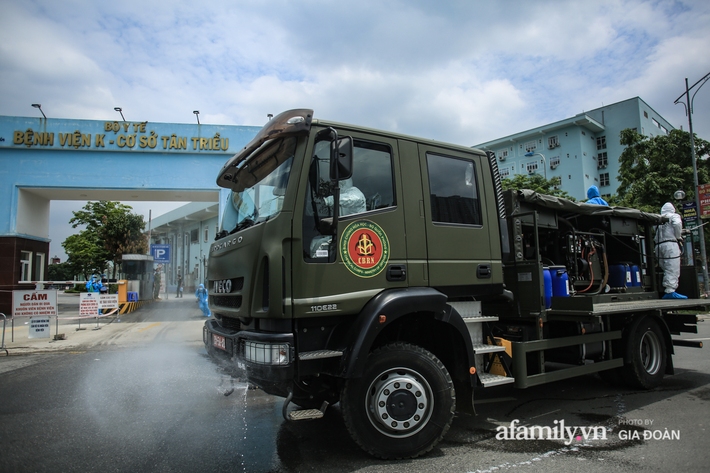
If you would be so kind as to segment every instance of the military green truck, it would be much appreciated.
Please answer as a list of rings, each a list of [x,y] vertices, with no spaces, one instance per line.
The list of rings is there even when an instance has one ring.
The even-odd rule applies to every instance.
[[[502,191],[496,157],[480,150],[313,118],[313,110],[299,109],[282,113],[270,120],[248,145],[225,164],[217,179],[218,185],[231,190],[208,262],[209,303],[213,316],[204,324],[203,339],[208,353],[245,372],[249,383],[284,399],[283,413],[287,421],[320,418],[329,405],[339,402],[344,422],[355,442],[372,455],[387,459],[415,457],[431,450],[448,431],[456,410],[472,410],[475,390],[511,383],[518,389],[597,372],[602,378],[648,389],[658,385],[665,374],[673,374],[673,346],[702,346],[690,341],[671,338],[683,332],[697,333],[695,311],[706,310],[706,301],[699,298],[695,268],[683,267],[679,292],[690,295],[688,300],[662,300],[652,240],[654,229],[664,218],[632,209],[595,206],[525,191]]]

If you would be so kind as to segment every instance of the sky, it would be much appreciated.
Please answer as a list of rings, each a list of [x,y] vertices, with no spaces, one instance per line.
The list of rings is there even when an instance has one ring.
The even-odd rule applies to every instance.
[[[231,0],[227,1],[131,0],[100,2],[89,0],[2,0],[0,19],[0,116],[37,116],[30,104],[39,103],[50,118],[118,120],[114,107],[121,107],[126,120],[194,124],[193,110],[200,110],[200,123],[262,126],[267,115],[293,108],[312,108],[319,117],[471,146],[570,117],[588,110],[639,96],[676,128],[689,129],[685,106],[673,104],[685,91],[685,78],[691,86],[710,72],[710,3],[705,0],[662,1],[606,0],[583,2],[576,0],[437,0],[298,0]],[[710,86],[695,89],[693,128],[697,135],[710,141]],[[178,206],[171,203],[128,203],[136,212],[155,217]],[[68,220],[83,203],[52,202],[53,218]],[[51,254],[62,252],[60,222],[50,227]]]

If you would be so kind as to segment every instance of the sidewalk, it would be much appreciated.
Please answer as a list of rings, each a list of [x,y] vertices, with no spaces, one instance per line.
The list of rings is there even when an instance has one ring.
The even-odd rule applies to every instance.
[[[190,297],[176,299],[171,294],[169,299],[160,299],[147,303],[131,313],[121,315],[117,314],[90,318],[79,318],[79,294],[66,294],[59,292],[57,299],[59,317],[50,317],[50,336],[46,338],[29,338],[29,318],[23,317],[7,320],[5,329],[4,348],[0,350],[0,357],[7,356],[80,350],[84,347],[93,345],[119,331],[127,330],[129,326],[140,322],[153,311],[178,310],[192,303]],[[2,338],[2,321],[0,317],[0,341]],[[58,333],[59,337],[54,339]]]

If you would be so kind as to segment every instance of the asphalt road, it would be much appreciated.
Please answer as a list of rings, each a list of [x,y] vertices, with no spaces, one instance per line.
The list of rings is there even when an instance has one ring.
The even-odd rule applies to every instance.
[[[281,416],[282,400],[248,388],[208,358],[202,344],[201,326],[203,321],[193,297],[156,302],[89,335],[79,348],[0,357],[0,472],[97,471],[166,472],[183,471],[312,472],[499,472],[503,471],[541,472],[596,471],[703,472],[710,470],[710,360],[707,349],[676,348],[676,376],[668,377],[660,388],[646,392],[609,387],[593,375],[520,391],[504,386],[477,393],[477,416],[459,415],[444,440],[429,455],[415,460],[388,462],[373,459],[359,449],[347,434],[337,405],[329,408],[324,419],[287,424]],[[519,425],[600,428],[606,438],[584,440],[580,434],[569,439],[508,440],[497,438],[517,420]],[[710,340],[710,323],[702,322],[699,334],[689,337]]]

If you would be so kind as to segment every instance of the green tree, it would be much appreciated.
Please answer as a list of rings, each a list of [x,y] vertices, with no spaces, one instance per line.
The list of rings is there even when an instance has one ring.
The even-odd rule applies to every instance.
[[[62,263],[54,264],[50,264],[48,268],[48,273],[47,273],[49,280],[54,281],[69,281],[73,280],[76,275],[81,273],[76,268],[71,262],[67,261]]]
[[[147,254],[148,244],[147,237],[142,233],[145,223],[142,215],[131,213],[132,207],[118,202],[108,201],[97,202],[88,202],[81,210],[73,212],[74,216],[69,222],[75,228],[81,225],[85,225],[85,229],[78,234],[76,239],[70,242],[71,251],[65,247],[70,260],[79,264],[86,270],[93,272],[104,272],[107,261],[113,261],[113,277],[123,254],[132,253]]]
[[[632,129],[624,129],[620,134],[620,144],[626,146],[619,159],[620,165],[618,178],[620,183],[614,203],[651,212],[658,213],[665,202],[671,201],[675,190],[685,190],[687,200],[695,200],[695,194],[689,132],[673,130],[668,133],[651,137],[644,136]],[[698,177],[700,183],[710,182],[710,166],[707,159],[699,159],[710,154],[710,142],[695,137]]]
[[[76,274],[82,275],[84,279],[88,280],[93,273],[102,273],[106,265],[107,258],[106,253],[100,244],[96,233],[87,230],[83,230],[77,234],[70,235],[62,244],[68,257],[68,263],[76,269]]]
[[[559,189],[561,182],[560,177],[554,177],[548,180],[539,174],[527,175],[519,174],[510,179],[503,179],[501,183],[504,190],[512,189],[514,190],[529,189],[539,193],[565,198],[574,201],[575,199],[565,191]]]

